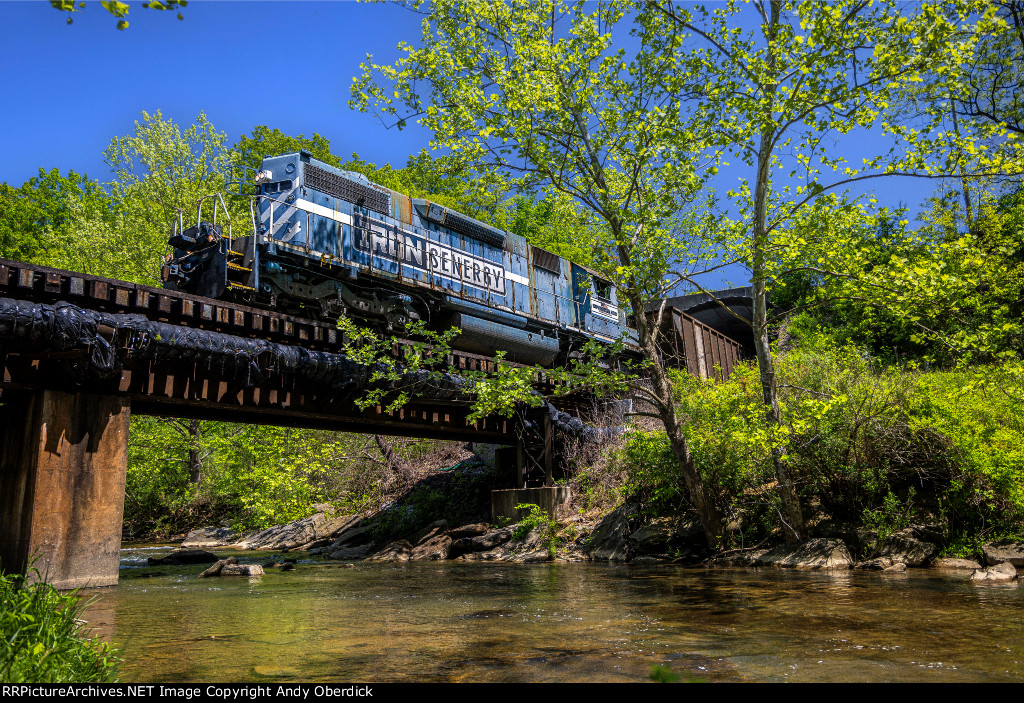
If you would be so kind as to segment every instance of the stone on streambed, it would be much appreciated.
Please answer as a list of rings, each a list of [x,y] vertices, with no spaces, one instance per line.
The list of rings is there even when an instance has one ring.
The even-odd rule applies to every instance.
[[[904,563],[911,567],[918,567],[926,565],[939,552],[939,548],[936,544],[918,538],[914,530],[910,528],[888,536],[883,542],[875,555],[876,558],[889,558],[895,563]]]
[[[191,549],[217,547],[227,546],[235,543],[236,539],[234,531],[231,527],[219,526],[209,526],[198,528],[187,533],[180,546],[185,549]]]
[[[758,566],[767,566],[787,568],[821,570],[819,569],[838,570],[850,569],[854,563],[846,544],[839,539],[815,538],[801,544],[780,546],[769,550],[760,556],[754,563]]]
[[[472,554],[487,552],[509,541],[514,533],[514,527],[509,526],[501,528],[491,529],[479,535],[463,537],[454,539],[449,549],[449,556],[453,558],[464,556],[469,559]]]
[[[415,561],[442,560],[447,560],[449,553],[449,549],[452,543],[452,539],[446,534],[440,533],[432,535],[416,544],[413,548],[410,554],[410,560]]]
[[[381,551],[366,558],[366,561],[372,563],[400,563],[409,561],[413,546],[408,540],[401,539],[390,543]]]
[[[296,569],[296,565],[297,563],[295,559],[285,559],[281,560],[272,560],[263,564],[262,566],[264,570],[276,568],[282,571],[292,571]]]
[[[632,553],[642,556],[656,555],[668,558],[669,554],[685,552],[701,552],[705,550],[707,542],[703,529],[697,520],[687,516],[669,516],[655,518],[630,534],[627,539],[627,543]]]
[[[896,563],[891,557],[879,557],[860,562],[855,565],[854,568],[860,570],[867,570],[884,571],[895,565]]]
[[[675,522],[672,518],[661,517],[653,520],[630,534],[628,539],[637,554],[643,555],[662,554],[668,551],[669,545],[676,533]]]
[[[255,564],[239,564],[237,557],[231,556],[224,559],[221,559],[198,575],[198,578],[202,578],[226,576],[263,576],[265,572],[262,566]]]
[[[331,559],[340,560],[352,560],[365,558],[373,553],[374,543],[367,543],[359,546],[343,547],[329,552],[327,556]]]
[[[934,560],[930,566],[935,569],[952,570],[977,570],[982,568],[980,563],[972,559],[950,558],[940,558]]]
[[[343,531],[362,519],[359,515],[350,515],[329,518],[326,509],[314,514],[282,525],[278,525],[247,536],[237,543],[238,548],[253,550],[281,550],[294,549],[329,538]]]
[[[227,564],[220,570],[220,576],[263,576],[264,572],[263,568],[257,564]]]
[[[438,520],[425,527],[408,539],[402,539],[393,541],[382,550],[367,558],[367,561],[375,563],[384,562],[395,562],[445,560],[449,558],[449,553],[453,540],[447,532],[449,524],[444,520]]]
[[[593,532],[587,547],[590,558],[595,561],[628,561],[631,556],[632,549],[627,541],[630,534],[629,520],[623,505],[604,517]]]
[[[1024,568],[1024,542],[1009,540],[1000,540],[985,544],[982,548],[983,555],[987,564],[993,566],[1006,562],[1010,563],[1018,569]]]
[[[463,554],[459,559],[469,561],[497,561],[517,563],[527,563],[551,561],[552,557],[546,543],[546,527],[539,526],[519,538],[510,538],[502,544],[488,551]],[[513,533],[514,528],[504,528]]]
[[[517,563],[526,563],[543,562],[552,560],[552,555],[546,543],[546,526],[537,526],[519,539],[513,538],[500,547],[506,554],[499,560]]]
[[[707,560],[706,565],[712,567],[752,567],[757,565],[760,558],[770,551],[764,548],[747,548],[734,550],[712,556]]]
[[[238,562],[237,557],[231,556],[224,559],[219,560],[198,575],[198,578],[203,578],[219,576],[224,566],[231,564],[237,564]]]
[[[490,531],[490,526],[486,523],[476,523],[454,528],[448,531],[448,535],[454,541],[461,539],[470,539],[482,536],[486,534]]]
[[[177,549],[162,557],[149,557],[147,561],[149,565],[180,565],[207,564],[217,562],[219,558],[216,554],[203,550]]]
[[[971,580],[975,582],[1002,582],[1014,580],[1019,577],[1015,566],[1011,563],[1007,561],[984,569],[977,569],[971,576]]]
[[[413,545],[418,545],[434,539],[439,536],[447,533],[448,527],[448,522],[442,518],[431,523],[414,534],[409,540]]]
[[[327,546],[312,551],[311,553],[327,554],[331,559],[346,559],[363,558],[374,551],[375,544],[373,532],[374,524],[363,519],[359,519],[342,528],[339,532],[335,533],[335,540]]]

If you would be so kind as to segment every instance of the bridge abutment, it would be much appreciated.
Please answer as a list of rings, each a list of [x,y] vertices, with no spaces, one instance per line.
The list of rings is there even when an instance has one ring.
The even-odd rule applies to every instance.
[[[33,561],[39,579],[63,589],[117,584],[124,500],[130,408],[128,398],[48,390],[28,391],[4,390],[0,426],[0,567],[9,572],[22,571]]]

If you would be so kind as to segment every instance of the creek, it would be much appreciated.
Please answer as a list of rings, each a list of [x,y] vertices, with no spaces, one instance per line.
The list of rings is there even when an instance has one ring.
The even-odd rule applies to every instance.
[[[127,682],[647,682],[652,665],[662,664],[685,676],[710,681],[916,682],[1024,681],[1024,586],[1012,583],[975,585],[963,574],[921,569],[898,575],[860,572],[804,572],[774,569],[713,569],[659,565],[575,563],[509,564],[446,562],[376,564],[306,561],[288,573],[270,569],[264,577],[195,578],[204,567],[146,567],[145,556],[166,553],[170,548],[130,547],[123,550],[119,586],[82,592],[95,600],[83,616],[99,636],[122,646],[121,679]],[[234,552],[245,562],[261,563],[272,553]]]

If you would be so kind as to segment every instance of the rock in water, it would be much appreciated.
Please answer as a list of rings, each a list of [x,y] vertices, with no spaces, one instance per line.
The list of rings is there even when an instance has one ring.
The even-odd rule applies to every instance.
[[[413,548],[410,555],[410,560],[418,561],[427,560],[444,560],[448,558],[452,539],[446,534],[436,534],[416,544]]]
[[[637,554],[646,555],[667,553],[670,548],[670,542],[676,533],[675,522],[672,518],[657,518],[630,534],[628,538],[629,542],[634,548]]]
[[[1004,562],[997,565],[984,569],[978,569],[971,575],[971,580],[976,582],[987,581],[991,582],[1000,581],[1010,581],[1018,578],[1017,569],[1009,562]]]
[[[873,559],[867,560],[856,564],[854,568],[860,570],[886,570],[893,566],[896,562],[890,557],[880,557]]]
[[[238,562],[237,557],[231,556],[224,559],[220,560],[199,574],[197,578],[202,578],[218,576],[220,575],[223,568],[230,564],[237,564]]]
[[[606,515],[595,529],[586,550],[593,561],[627,561],[631,555],[627,542],[629,531],[628,517],[621,507]]]
[[[980,564],[976,561],[971,559],[951,558],[941,558],[934,560],[931,564],[931,568],[950,570],[977,570],[982,568]]]
[[[284,524],[275,526],[249,536],[238,543],[238,547],[244,549],[259,549],[274,550],[293,549],[331,536],[362,519],[358,516],[342,516],[328,519],[326,512],[318,512],[313,515]]]
[[[220,576],[263,576],[264,572],[263,568],[257,564],[225,564],[220,572]]]
[[[508,526],[491,530],[479,535],[470,537],[463,537],[454,540],[449,550],[449,556],[457,556],[463,554],[489,551],[510,540],[514,532],[514,526]]]
[[[235,542],[235,536],[232,528],[228,527],[207,526],[190,531],[182,542],[180,546],[185,549],[207,548],[231,545]]]
[[[412,549],[412,545],[405,539],[392,542],[379,552],[367,558],[366,561],[371,563],[386,562],[405,562],[409,560]]]
[[[219,557],[214,553],[202,550],[193,550],[179,549],[174,551],[163,557],[149,557],[147,561],[149,565],[175,565],[206,564],[218,562]]]
[[[847,547],[841,540],[825,538],[816,538],[797,545],[785,545],[774,548],[760,556],[755,565],[802,569],[850,569],[854,562]]]
[[[477,537],[486,534],[490,528],[488,524],[484,523],[478,523],[461,526],[448,531],[448,535],[455,541],[462,539]]]
[[[370,555],[373,551],[374,543],[367,543],[362,545],[353,547],[344,547],[328,552],[329,547],[320,551],[321,554],[328,553],[329,558],[338,560],[361,559]]]
[[[905,530],[887,537],[878,550],[876,557],[888,557],[895,563],[904,563],[912,567],[918,567],[926,565],[939,551],[939,547],[932,543],[917,538],[911,530]]]
[[[360,555],[361,556],[372,551],[374,546],[374,537],[373,533],[374,525],[365,523],[361,520],[347,528],[343,528],[330,545],[322,549],[322,553],[327,553],[333,558],[352,558],[335,556],[336,552],[358,548],[366,548]]]
[[[982,548],[983,555],[988,565],[996,565],[1001,563],[1008,562],[1018,569],[1024,568],[1024,543],[1011,540],[1001,540],[985,544]]]

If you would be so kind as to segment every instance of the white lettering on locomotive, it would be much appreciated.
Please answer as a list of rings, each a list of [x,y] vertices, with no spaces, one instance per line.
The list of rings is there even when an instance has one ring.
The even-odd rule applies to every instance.
[[[464,252],[446,244],[439,243],[356,214],[353,230],[356,250],[409,266],[449,280],[455,281],[502,296],[506,295],[506,282],[509,273],[499,264]]]
[[[618,308],[612,304],[610,300],[606,300],[593,296],[591,299],[591,312],[595,315],[609,320],[618,321]]]

